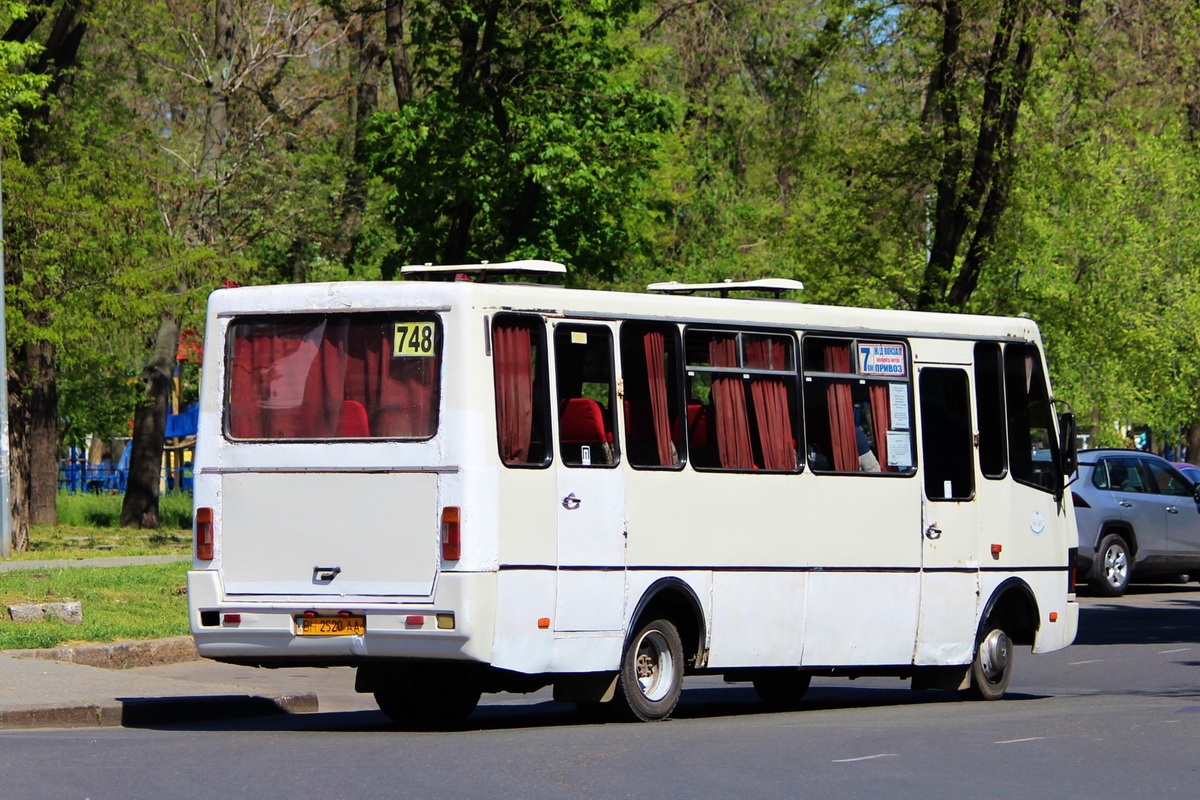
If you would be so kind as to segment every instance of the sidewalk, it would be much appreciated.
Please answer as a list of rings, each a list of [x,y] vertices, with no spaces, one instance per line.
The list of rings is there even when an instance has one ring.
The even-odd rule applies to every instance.
[[[53,727],[97,727],[182,722],[287,713],[377,710],[372,695],[354,693],[354,670],[346,668],[291,668],[274,670],[226,665],[196,657],[189,637],[121,645],[128,649],[114,657],[117,664],[145,662],[153,665],[114,669],[77,662],[103,662],[104,645],[69,648],[77,663],[30,655],[36,651],[0,651],[0,730]],[[172,660],[190,648],[193,660],[162,662],[164,652],[170,652]]]
[[[231,666],[199,658],[189,636],[152,641],[62,647],[39,651],[0,651],[0,730],[54,727],[96,727],[196,721],[267,714],[375,710],[373,696],[354,693],[354,670],[346,668],[317,669],[295,668],[273,670]],[[78,566],[113,566],[132,563],[154,563],[177,558],[169,557],[95,558],[66,561],[0,562],[0,571]]]

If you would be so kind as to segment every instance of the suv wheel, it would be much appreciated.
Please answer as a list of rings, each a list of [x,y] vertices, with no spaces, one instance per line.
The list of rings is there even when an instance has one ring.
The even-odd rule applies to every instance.
[[[1108,534],[1103,537],[1097,550],[1089,581],[1091,588],[1099,595],[1113,597],[1123,595],[1128,585],[1132,563],[1129,548],[1125,540],[1119,534]]]

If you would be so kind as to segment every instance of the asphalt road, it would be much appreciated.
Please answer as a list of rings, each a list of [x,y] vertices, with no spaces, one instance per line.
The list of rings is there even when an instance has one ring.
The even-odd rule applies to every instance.
[[[527,697],[499,696],[477,710],[464,731],[441,733],[398,732],[378,711],[347,710],[186,726],[0,733],[0,797],[6,800],[188,798],[609,798],[973,798],[1194,798],[1200,796],[1200,587],[1192,586],[1139,587],[1121,600],[1085,599],[1079,641],[1066,651],[1038,656],[1022,651],[1008,697],[996,703],[964,702],[942,692],[912,692],[900,680],[815,680],[804,711],[766,714],[751,689],[708,679],[690,681],[674,720],[661,724],[588,723],[544,693]]]

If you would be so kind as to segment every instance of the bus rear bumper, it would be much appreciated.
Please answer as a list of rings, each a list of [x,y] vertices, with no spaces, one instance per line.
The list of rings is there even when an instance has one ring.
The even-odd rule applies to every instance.
[[[201,656],[220,661],[259,666],[323,666],[356,665],[380,659],[407,659],[491,662],[492,630],[480,630],[477,620],[490,620],[491,614],[472,614],[473,609],[486,609],[492,595],[493,576],[486,573],[443,575],[434,597],[408,602],[403,599],[318,597],[310,598],[249,597],[226,596],[218,572],[214,570],[195,570],[188,573],[189,618],[192,634]],[[340,613],[363,619],[362,633],[302,634],[300,621],[306,613],[338,619]]]

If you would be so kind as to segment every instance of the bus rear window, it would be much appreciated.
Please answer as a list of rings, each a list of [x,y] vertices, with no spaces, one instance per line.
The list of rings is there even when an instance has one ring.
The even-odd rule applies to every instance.
[[[437,432],[441,352],[441,323],[435,315],[393,314],[341,314],[333,315],[295,315],[240,319],[230,324],[225,423],[228,437],[241,440],[411,439],[428,439]]]

